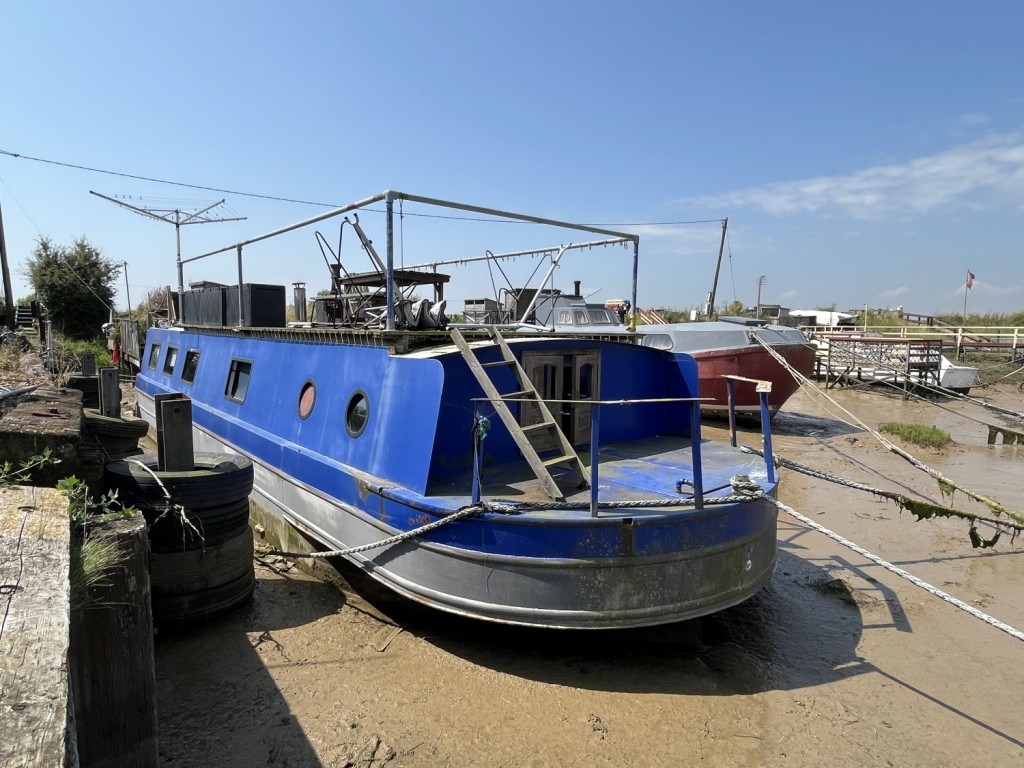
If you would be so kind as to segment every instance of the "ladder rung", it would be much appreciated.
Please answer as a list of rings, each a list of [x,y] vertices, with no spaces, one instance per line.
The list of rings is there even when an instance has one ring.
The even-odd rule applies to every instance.
[[[551,429],[558,426],[555,421],[544,421],[522,427],[523,433],[528,433],[545,429]]]
[[[481,367],[486,368],[494,367],[499,366],[508,366],[515,365],[517,361],[513,359],[511,360],[504,360],[493,362],[481,363]]]
[[[577,460],[577,457],[570,455],[564,455],[543,460],[543,464],[545,467],[552,466],[569,462],[573,462]]]

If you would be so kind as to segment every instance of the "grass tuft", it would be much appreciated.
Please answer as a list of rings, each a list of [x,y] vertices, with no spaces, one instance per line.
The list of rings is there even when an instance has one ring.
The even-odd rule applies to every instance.
[[[941,449],[946,447],[953,442],[950,434],[933,426],[889,422],[881,425],[879,431],[897,436],[908,442],[927,448]]]
[[[110,585],[110,577],[113,570],[122,563],[124,556],[120,551],[115,538],[98,537],[81,543],[73,542],[71,550],[70,577],[70,601],[72,610],[82,610],[103,604],[103,598],[96,592]]]

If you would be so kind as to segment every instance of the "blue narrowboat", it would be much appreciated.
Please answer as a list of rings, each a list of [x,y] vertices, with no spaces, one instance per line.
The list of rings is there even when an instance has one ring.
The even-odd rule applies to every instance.
[[[637,235],[390,191],[194,259],[230,252],[238,255],[238,285],[184,288],[179,257],[177,314],[167,327],[149,329],[137,387],[140,413],[154,424],[156,396],[178,392],[190,397],[196,449],[235,452],[251,458],[255,469],[253,500],[330,549],[344,550],[355,565],[402,596],[454,613],[508,624],[594,629],[654,625],[696,617],[740,603],[768,583],[776,563],[776,474],[771,462],[768,419],[763,426],[767,459],[701,437],[696,365],[692,358],[641,345],[633,332],[554,332],[499,322],[452,322],[445,312],[448,275],[436,271],[442,260],[419,267],[395,267],[394,204],[419,204],[586,233],[601,239],[554,248],[551,271],[567,251],[616,244],[632,249],[634,308],[639,240]],[[318,233],[317,240],[329,266],[330,289],[309,305],[298,292],[294,320],[285,321],[285,288],[243,282],[243,250],[256,243],[336,216],[352,228],[374,269],[351,273]],[[379,254],[358,219],[359,211],[383,204],[385,251]],[[548,247],[485,255],[494,258],[553,252]]]

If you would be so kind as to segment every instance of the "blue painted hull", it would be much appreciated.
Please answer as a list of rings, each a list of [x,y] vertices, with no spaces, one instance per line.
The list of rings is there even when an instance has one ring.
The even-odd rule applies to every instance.
[[[361,569],[401,594],[443,610],[495,621],[550,627],[595,628],[654,625],[703,615],[744,601],[769,581],[776,559],[776,509],[765,499],[695,507],[682,504],[697,470],[709,501],[730,494],[729,479],[740,473],[756,480],[768,496],[776,493],[762,460],[723,445],[701,442],[701,467],[693,467],[691,410],[677,401],[604,409],[598,451],[600,514],[591,517],[588,489],[566,493],[571,509],[548,504],[513,441],[497,420],[483,443],[483,498],[532,503],[513,514],[489,512],[455,522],[391,546],[348,556]],[[234,451],[251,457],[256,465],[255,501],[330,547],[339,549],[368,544],[421,526],[471,504],[474,400],[483,396],[465,361],[453,347],[437,343],[403,354],[371,342],[358,344],[351,334],[151,329],[137,386],[142,415],[154,422],[153,396],[178,391],[191,397],[197,449]],[[603,401],[691,397],[697,389],[694,361],[628,343],[575,338],[531,338],[511,342],[516,354],[597,354],[601,361],[600,396]],[[355,436],[345,425],[354,392],[365,395],[369,414],[363,431]],[[252,366],[248,389],[241,398],[228,396],[232,366],[240,360]],[[315,403],[307,416],[300,415],[300,393],[311,381],[315,387]],[[182,359],[192,349],[199,363],[184,381]],[[166,365],[169,348],[176,349],[177,363]],[[484,361],[498,352],[484,349],[477,354]]]

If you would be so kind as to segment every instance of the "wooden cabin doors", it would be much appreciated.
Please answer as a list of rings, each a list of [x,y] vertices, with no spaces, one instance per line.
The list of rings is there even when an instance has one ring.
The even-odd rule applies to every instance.
[[[588,403],[599,398],[600,364],[599,352],[590,350],[566,352],[535,352],[527,351],[523,353],[522,365],[541,398],[546,404],[568,440],[575,446],[589,444],[591,433],[591,419],[593,407]],[[530,403],[522,403],[520,411],[520,425],[527,426],[538,423],[541,419],[537,406]],[[551,446],[538,446],[539,450],[557,447],[552,439]]]

